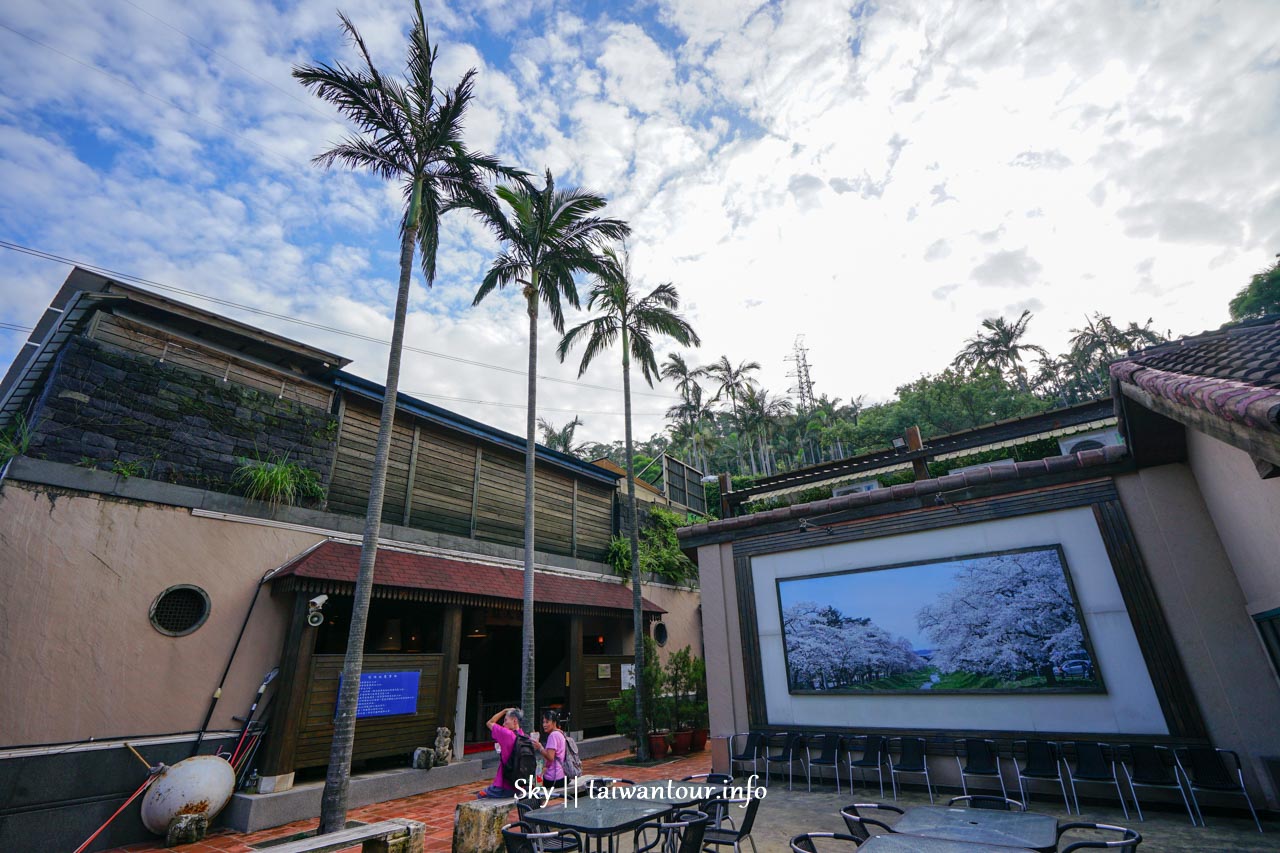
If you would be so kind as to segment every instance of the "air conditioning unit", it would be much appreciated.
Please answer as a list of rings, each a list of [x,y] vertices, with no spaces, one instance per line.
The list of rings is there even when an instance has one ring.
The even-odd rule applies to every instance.
[[[1058,442],[1062,455],[1071,455],[1085,450],[1102,448],[1108,446],[1119,446],[1124,444],[1123,440],[1117,428],[1111,428],[1082,433],[1060,438]]]
[[[870,479],[844,485],[834,488],[832,493],[833,497],[862,492],[868,492],[881,487],[878,481],[874,479]]]

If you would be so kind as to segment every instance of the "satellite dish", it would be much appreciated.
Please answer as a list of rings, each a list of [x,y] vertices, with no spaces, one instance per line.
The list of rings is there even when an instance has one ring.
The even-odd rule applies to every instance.
[[[235,784],[235,771],[225,759],[211,754],[187,758],[164,769],[145,794],[141,807],[142,822],[149,831],[164,836],[172,819],[182,814],[205,814],[211,821],[228,803],[233,793]]]

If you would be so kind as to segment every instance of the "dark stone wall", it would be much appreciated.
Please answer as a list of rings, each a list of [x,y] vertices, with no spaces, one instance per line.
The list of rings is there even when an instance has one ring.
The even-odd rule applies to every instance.
[[[325,481],[337,432],[337,419],[324,410],[138,355],[83,338],[72,338],[63,348],[32,420],[34,428],[27,456],[230,493],[235,471],[246,460],[275,460],[281,457],[316,472]]]

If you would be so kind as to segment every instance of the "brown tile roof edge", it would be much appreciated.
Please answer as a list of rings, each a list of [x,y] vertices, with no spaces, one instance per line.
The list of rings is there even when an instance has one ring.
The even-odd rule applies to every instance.
[[[523,598],[523,570],[389,549],[379,547],[374,572],[375,586],[383,586],[441,590],[472,595],[519,600]],[[534,592],[535,602],[624,610],[631,611],[633,597],[630,589],[617,583],[538,572]],[[359,570],[360,546],[329,540],[302,553],[278,572],[273,578],[291,576],[354,583]],[[666,613],[664,609],[642,598],[643,610],[655,613]]]
[[[1110,372],[1113,380],[1138,387],[1151,394],[1184,406],[1205,411],[1227,421],[1242,423],[1256,429],[1280,433],[1280,390],[1262,387],[1234,380],[1176,373],[1146,366],[1135,360],[1124,360],[1111,365]]]
[[[1127,449],[1122,446],[1107,446],[1074,454],[1016,463],[1012,465],[987,466],[934,478],[856,493],[682,528],[676,532],[681,539],[745,529],[769,523],[796,518],[828,514],[864,506],[879,504],[985,484],[1023,479],[1108,465],[1127,457]]]

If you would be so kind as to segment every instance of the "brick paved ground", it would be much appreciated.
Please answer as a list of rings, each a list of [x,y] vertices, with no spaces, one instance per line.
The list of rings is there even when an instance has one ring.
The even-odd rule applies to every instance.
[[[1060,800],[1035,799],[1030,809],[1064,820],[1083,820],[1132,826],[1145,836],[1140,849],[1154,853],[1191,853],[1280,850],[1280,826],[1274,821],[1263,821],[1267,834],[1259,835],[1247,814],[1207,813],[1208,828],[1191,827],[1185,812],[1146,807],[1146,822],[1139,822],[1133,811],[1127,821],[1117,805],[1082,803],[1084,816],[1067,815]],[[877,789],[869,787],[837,794],[830,785],[816,785],[810,794],[802,782],[790,793],[783,784],[772,786],[759,809],[753,833],[759,853],[779,853],[788,849],[788,838],[803,831],[844,831],[838,809],[852,802],[873,802],[881,799]],[[467,785],[385,802],[350,811],[350,819],[369,823],[392,817],[405,817],[421,821],[427,825],[426,853],[446,853],[451,850],[454,811],[457,803],[472,799],[479,785]],[[710,753],[705,752],[651,768],[621,767],[604,763],[626,756],[620,754],[584,761],[584,771],[591,774],[619,775],[639,781],[675,778],[709,771]],[[295,834],[315,827],[318,820],[312,819],[250,834],[239,834],[220,829],[203,843],[173,848],[184,853],[254,853],[249,844]],[[924,792],[903,791],[897,804],[904,808],[929,803]],[[160,841],[117,848],[109,853],[164,850]]]
[[[474,799],[475,792],[486,783],[476,783],[384,802],[352,810],[348,814],[349,819],[366,823],[397,817],[409,818],[423,822],[427,827],[426,853],[448,853],[451,849],[455,808],[458,803]],[[637,781],[677,778],[697,773],[707,772],[710,768],[710,750],[678,760],[648,768],[615,766],[604,762],[627,757],[625,753],[584,760],[584,772],[588,774],[622,776]],[[291,835],[315,828],[319,822],[315,818],[249,834],[234,833],[229,830],[215,830],[203,843],[179,846],[172,849],[181,853],[256,853],[250,844]],[[105,853],[133,853],[164,850],[163,840],[113,848]],[[354,853],[360,849],[357,845],[349,849]]]

